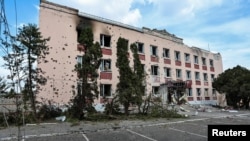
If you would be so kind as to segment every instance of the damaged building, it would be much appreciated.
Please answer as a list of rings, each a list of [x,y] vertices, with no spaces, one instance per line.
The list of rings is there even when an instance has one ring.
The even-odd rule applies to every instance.
[[[127,39],[129,44],[136,43],[138,48],[139,57],[147,75],[145,91],[145,95],[151,94],[156,95],[160,94],[160,89],[162,85],[172,82],[185,82],[185,87],[184,92],[187,96],[187,99],[190,104],[216,104],[221,103],[218,99],[222,99],[212,86],[213,79],[223,72],[222,58],[220,53],[215,53],[193,46],[191,47],[183,43],[183,39],[171,34],[165,30],[152,29],[144,27],[138,28],[111,20],[85,13],[76,9],[42,0],[40,2],[39,29],[44,37],[50,37],[50,41],[48,42],[50,54],[46,56],[47,63],[39,62],[37,67],[41,68],[46,72],[47,84],[41,87],[41,90],[37,96],[38,100],[43,101],[52,101],[58,104],[67,104],[73,95],[73,90],[77,84],[77,73],[73,71],[75,66],[83,54],[82,47],[77,41],[78,34],[77,29],[78,25],[90,26],[93,32],[94,40],[100,43],[103,55],[101,65],[98,71],[99,75],[98,81],[99,91],[99,95],[94,103],[103,103],[103,97],[112,99],[116,90],[116,86],[118,82],[118,70],[116,67],[116,44],[119,37]],[[133,59],[131,50],[129,56],[130,62]]]

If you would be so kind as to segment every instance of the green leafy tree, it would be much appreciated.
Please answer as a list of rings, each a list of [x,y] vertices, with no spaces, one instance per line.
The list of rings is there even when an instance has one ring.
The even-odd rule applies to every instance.
[[[82,55],[82,61],[76,65],[75,70],[78,74],[78,84],[77,88],[78,90],[76,94],[72,100],[73,104],[71,108],[71,114],[74,118],[83,119],[84,115],[84,110],[90,111],[93,107],[92,105],[95,97],[97,97],[98,93],[99,93],[97,84],[98,72],[99,71],[97,71],[99,67],[101,62],[102,54],[101,48],[98,42],[93,43],[93,36],[92,29],[89,27],[84,27],[86,28],[82,28],[78,31],[80,32],[78,39],[78,42],[82,45],[84,46],[84,55]]]
[[[133,64],[134,62],[133,72],[132,72],[133,74],[131,78],[132,79],[131,84],[132,82],[132,92],[134,95],[134,102],[137,104],[139,113],[141,113],[141,107],[143,100],[142,98],[145,93],[145,84],[144,84],[146,80],[145,81],[146,74],[144,70],[144,66],[141,63],[138,52],[138,48],[137,48],[136,44],[131,44],[130,48],[133,54]]]
[[[40,75],[42,71],[43,70],[36,68],[37,61],[41,61],[49,52],[48,53],[49,47],[45,44],[51,39],[49,38],[43,38],[43,37],[38,27],[34,24],[28,24],[18,29],[18,33],[16,39],[16,40],[18,44],[14,45],[17,49],[15,50],[18,50],[15,55],[16,55],[20,58],[21,58],[18,63],[22,64],[21,69],[22,79],[25,84],[24,91],[25,89],[24,97],[25,97],[30,101],[30,105],[32,110],[33,115],[36,119],[36,93],[39,89],[37,86],[41,84],[42,85],[46,83],[46,79]],[[16,63],[18,62],[13,62]]]
[[[128,115],[129,113],[128,109],[130,105],[134,100],[133,93],[133,88],[131,80],[132,80],[131,78],[133,75],[133,73],[129,65],[128,52],[128,43],[126,39],[120,37],[117,42],[117,60],[116,65],[119,71],[119,81],[117,85],[117,88],[116,93],[117,91],[119,101],[124,107],[125,114]]]
[[[219,93],[224,93],[226,94],[227,104],[232,106],[235,108],[237,108],[241,102],[242,101],[246,109],[249,109],[250,95],[250,71],[247,69],[241,66],[237,65],[237,66],[231,69],[228,69],[223,72],[224,73],[219,74],[217,78],[216,77],[212,85]]]

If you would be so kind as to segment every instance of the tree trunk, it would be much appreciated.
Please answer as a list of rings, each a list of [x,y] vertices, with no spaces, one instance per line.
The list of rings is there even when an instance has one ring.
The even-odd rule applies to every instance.
[[[36,109],[35,96],[32,89],[32,70],[31,55],[31,50],[32,49],[28,48],[28,91],[31,104],[32,112],[33,115],[36,121],[37,118]]]
[[[124,104],[124,109],[125,115],[127,115],[128,117],[129,113],[129,104],[130,103],[126,102]]]

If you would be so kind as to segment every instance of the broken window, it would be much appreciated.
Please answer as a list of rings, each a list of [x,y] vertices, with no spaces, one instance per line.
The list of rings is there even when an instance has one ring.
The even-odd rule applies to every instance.
[[[144,44],[139,42],[136,43],[138,49],[138,53],[140,53],[144,54]]]
[[[214,79],[214,74],[211,74],[211,80],[213,83]]]
[[[152,65],[151,68],[151,75],[159,75],[159,67],[155,65]]]
[[[155,95],[159,94],[159,86],[152,86],[152,94]]]
[[[77,66],[81,68],[82,66],[82,56],[77,55],[79,56],[76,57],[77,65]]]
[[[195,78],[196,80],[200,80],[200,73],[199,72],[195,72]]]
[[[180,61],[181,59],[180,52],[179,51],[175,51],[175,59],[176,61]]]
[[[207,73],[203,73],[203,75],[204,81],[208,81]]]
[[[216,96],[216,91],[213,87],[212,91],[212,95],[215,96]]]
[[[210,67],[213,67],[214,65],[213,60],[211,59],[209,60],[210,64]]]
[[[197,96],[201,96],[201,89],[200,88],[196,88],[196,90]]]
[[[108,97],[112,96],[111,89],[111,84],[101,84],[100,87],[100,96],[104,97]]]
[[[164,71],[165,77],[171,77],[171,68],[164,67]]]
[[[186,89],[187,96],[192,96],[192,88],[187,88],[189,89]]]
[[[169,49],[165,48],[163,48],[163,57],[168,58],[170,58],[169,51]]]
[[[186,78],[187,80],[191,80],[191,71],[187,70],[186,73]]]
[[[156,56],[158,56],[158,51],[156,46],[151,45],[150,47],[151,55]]]
[[[77,56],[76,60],[77,58],[77,64],[82,64],[82,60],[83,56]]]
[[[204,91],[204,96],[206,96],[207,98],[208,94],[208,88],[205,88]]]
[[[101,59],[100,70],[103,71],[111,71],[111,60],[107,59],[108,60],[103,59],[102,61]]]
[[[186,62],[190,62],[190,54],[186,53],[185,54],[185,60]]]
[[[102,34],[100,36],[100,44],[103,48],[103,46],[106,47],[111,47],[111,36]]]
[[[194,63],[197,64],[199,63],[198,56],[194,55]]]
[[[176,69],[176,78],[182,78],[182,73],[181,69]]]
[[[206,58],[202,57],[202,65],[205,66],[206,66]]]

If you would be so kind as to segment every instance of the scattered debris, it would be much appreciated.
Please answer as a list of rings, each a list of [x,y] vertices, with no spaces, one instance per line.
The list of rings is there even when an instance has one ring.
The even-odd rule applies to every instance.
[[[239,112],[236,110],[228,110],[228,112]]]
[[[66,116],[60,116],[55,118],[56,120],[64,122],[66,120]]]
[[[96,104],[94,107],[97,112],[99,112],[103,113],[105,110],[105,106],[106,105],[102,104],[98,103],[100,104]]]
[[[189,112],[191,111],[187,110],[180,106],[180,110],[184,112]]]

